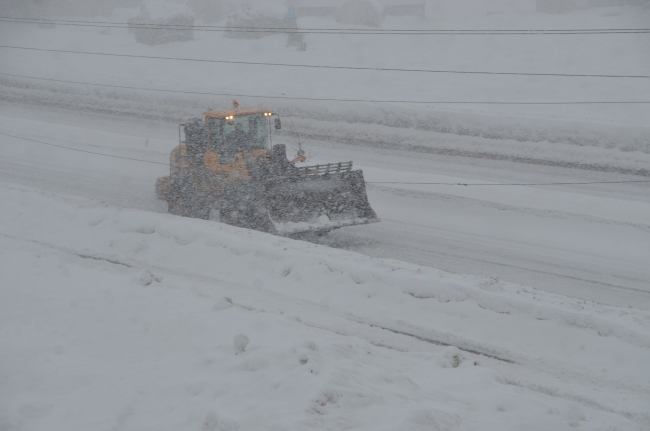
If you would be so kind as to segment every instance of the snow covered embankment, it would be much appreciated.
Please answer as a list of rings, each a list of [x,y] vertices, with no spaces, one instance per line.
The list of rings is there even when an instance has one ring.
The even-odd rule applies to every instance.
[[[404,150],[445,155],[482,158],[648,176],[650,159],[650,128],[643,126],[623,125],[538,118],[524,118],[414,108],[407,106],[390,107],[360,103],[335,108],[328,104],[306,102],[297,104],[275,99],[272,105],[282,116],[292,117],[296,122],[280,133],[298,134],[304,139],[338,142],[374,148]],[[89,89],[31,81],[23,81],[0,77],[0,101],[45,107],[100,114],[162,120],[174,123],[182,122],[184,118],[195,117],[209,106],[229,106],[230,100],[216,97],[172,95],[114,89],[93,88]],[[242,103],[257,106],[260,101],[241,99]],[[312,146],[317,149],[318,141]]]
[[[650,359],[650,319],[645,313],[590,304],[486,279],[456,275],[394,261],[376,259],[209,222],[107,207],[94,202],[64,199],[4,185],[0,189],[0,285],[0,343],[14,354],[2,356],[0,425],[7,429],[194,429],[198,430],[283,429],[566,429],[581,425],[594,429],[640,429],[650,423],[644,409],[650,398],[645,370]]]

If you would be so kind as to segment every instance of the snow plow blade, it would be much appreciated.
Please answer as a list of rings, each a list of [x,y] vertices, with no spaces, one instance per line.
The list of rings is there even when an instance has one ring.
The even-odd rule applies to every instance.
[[[295,165],[306,160],[304,152],[299,146],[295,159],[288,160],[285,144],[271,145],[271,125],[280,130],[281,124],[278,115],[266,109],[238,109],[236,104],[234,110],[205,112],[205,122],[195,118],[179,126],[179,144],[170,152],[170,175],[159,178],[156,184],[156,196],[167,201],[169,214],[215,221],[242,228],[256,230],[272,234],[307,239],[342,227],[379,222],[376,214],[369,204],[363,174],[360,170],[352,171],[352,161],[303,167]],[[181,127],[186,139],[182,139]]]
[[[289,175],[281,175],[266,183],[266,205],[272,222],[278,234],[289,236],[306,232],[310,232],[320,235],[341,227],[379,222],[376,214],[369,204],[362,171],[352,171],[352,162],[294,168]]]

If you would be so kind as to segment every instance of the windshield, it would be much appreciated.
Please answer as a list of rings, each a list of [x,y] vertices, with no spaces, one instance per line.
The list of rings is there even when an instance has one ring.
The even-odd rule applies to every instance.
[[[261,114],[253,114],[247,115],[235,116],[233,120],[226,120],[223,118],[208,118],[208,122],[210,133],[210,139],[212,148],[218,152],[232,152],[247,151],[259,149],[267,149],[269,141],[267,119]]]

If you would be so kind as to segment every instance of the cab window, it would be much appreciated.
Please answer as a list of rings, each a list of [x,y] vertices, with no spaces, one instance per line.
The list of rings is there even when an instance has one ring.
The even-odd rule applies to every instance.
[[[211,148],[215,151],[220,152],[227,152],[260,149],[268,149],[269,142],[267,118],[260,114],[235,116],[233,120],[227,120],[223,118],[208,117],[208,126],[210,137]],[[234,142],[237,142],[237,148],[229,148]],[[246,143],[242,144],[242,138]]]

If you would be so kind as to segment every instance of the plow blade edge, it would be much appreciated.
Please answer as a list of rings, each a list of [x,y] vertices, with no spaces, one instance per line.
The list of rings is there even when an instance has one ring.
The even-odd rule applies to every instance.
[[[308,231],[323,233],[346,226],[371,223],[379,221],[376,214],[369,204],[362,171],[341,172],[325,175],[280,177],[268,182],[266,186],[266,205],[271,219],[278,233],[282,235],[288,235]]]

